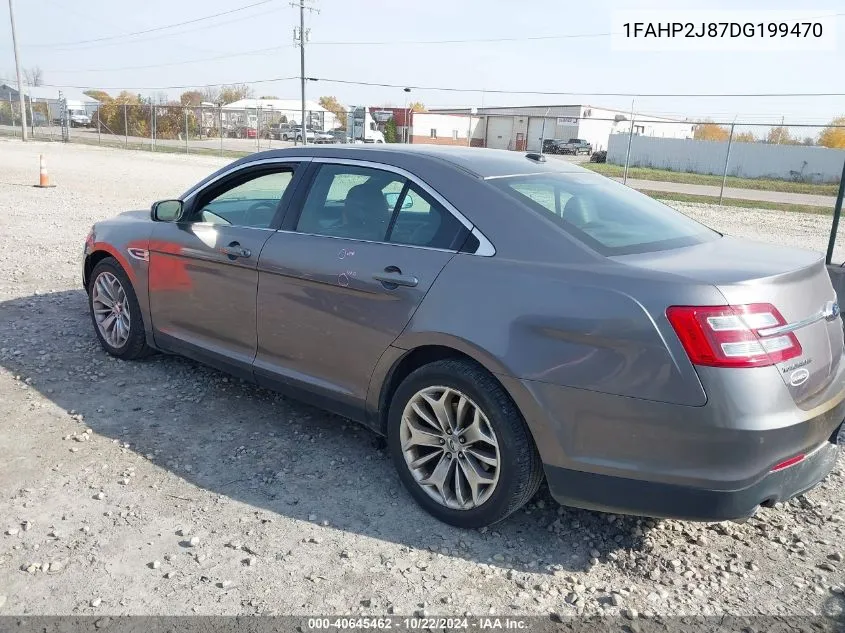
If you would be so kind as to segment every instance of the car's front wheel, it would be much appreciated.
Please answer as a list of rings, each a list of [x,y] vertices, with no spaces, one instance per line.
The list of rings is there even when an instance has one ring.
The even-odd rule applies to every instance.
[[[138,359],[150,355],[153,350],[147,345],[142,315],[136,295],[128,277],[118,261],[111,257],[106,257],[97,264],[91,274],[88,286],[89,306],[94,328],[101,345],[109,354],[124,359]]]
[[[531,435],[516,406],[495,378],[478,365],[468,361],[453,359],[431,363],[412,372],[400,385],[393,396],[388,415],[388,446],[401,480],[415,500],[428,512],[443,522],[463,528],[478,528],[498,522],[518,509],[534,496],[542,480],[542,465]]]

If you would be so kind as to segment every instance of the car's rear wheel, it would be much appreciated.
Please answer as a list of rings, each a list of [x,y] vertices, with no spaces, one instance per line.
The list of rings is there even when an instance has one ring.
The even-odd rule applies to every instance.
[[[452,359],[431,363],[412,372],[398,387],[391,401],[388,417],[388,446],[401,480],[415,500],[428,512],[443,522],[463,528],[478,528],[498,522],[524,505],[536,492],[542,480],[542,465],[531,435],[514,403],[493,376],[472,362]]]
[[[124,359],[138,359],[150,355],[153,351],[146,343],[145,331],[141,311],[135,292],[127,275],[118,262],[113,257],[106,257],[97,264],[91,274],[88,286],[89,306],[96,335],[105,351],[114,356]]]

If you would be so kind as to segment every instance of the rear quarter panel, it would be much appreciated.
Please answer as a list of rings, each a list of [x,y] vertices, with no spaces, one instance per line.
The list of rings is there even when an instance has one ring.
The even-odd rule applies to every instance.
[[[523,263],[498,257],[489,258],[460,254],[451,260],[394,346],[407,349],[427,344],[451,344],[474,357],[491,371],[516,378],[629,397],[694,406],[703,406],[707,399],[697,375],[664,315],[669,295],[675,303],[718,303],[724,300],[714,288],[681,281],[670,275],[638,276],[625,267],[610,263],[561,266]]]

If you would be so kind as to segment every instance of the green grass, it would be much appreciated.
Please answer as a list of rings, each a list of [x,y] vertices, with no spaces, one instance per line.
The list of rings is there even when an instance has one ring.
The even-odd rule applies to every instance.
[[[771,179],[756,179],[728,176],[725,186],[746,189],[824,195],[836,195],[838,191],[838,184],[823,184],[805,183]],[[722,176],[689,173],[642,167],[630,167],[628,171],[628,177],[634,179],[690,184],[721,186]],[[586,162],[581,165],[600,174],[612,177],[623,177],[625,167],[607,163],[590,163]]]
[[[832,215],[832,208],[806,205],[739,199],[723,198],[722,206],[773,210],[814,214],[819,215]],[[698,195],[647,190],[638,190],[642,193],[659,200],[711,204],[717,205],[719,201],[717,196]]]

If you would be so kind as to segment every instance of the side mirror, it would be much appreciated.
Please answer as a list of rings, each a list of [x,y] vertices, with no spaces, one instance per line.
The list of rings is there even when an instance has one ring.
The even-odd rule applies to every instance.
[[[400,193],[385,193],[385,198],[390,208],[394,208],[398,200]],[[407,192],[402,204],[402,209],[407,209],[413,207],[413,198],[410,192]]]
[[[174,222],[181,219],[183,211],[183,204],[181,200],[164,200],[153,203],[151,210],[151,216],[154,221],[167,222]]]

